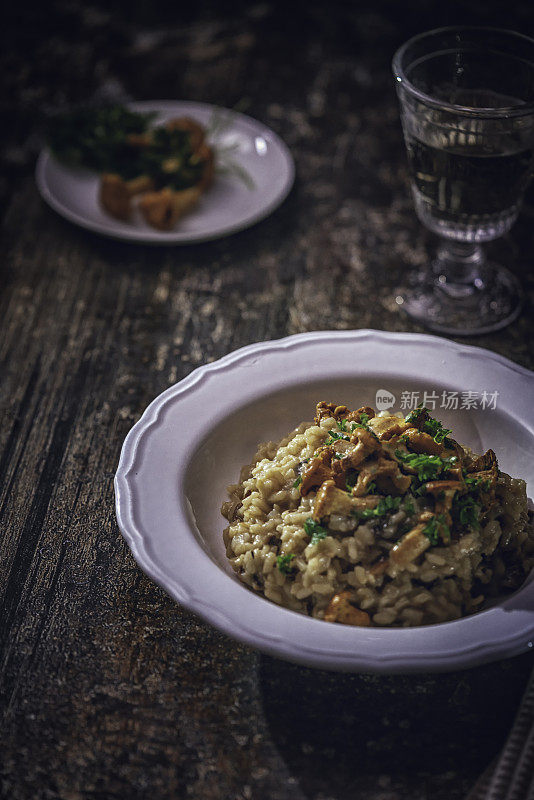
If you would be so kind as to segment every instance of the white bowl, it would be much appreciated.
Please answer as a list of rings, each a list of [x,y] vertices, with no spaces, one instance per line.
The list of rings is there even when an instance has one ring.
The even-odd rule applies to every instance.
[[[229,635],[263,651],[305,665],[348,671],[402,672],[458,669],[525,652],[534,645],[534,581],[530,577],[522,588],[486,610],[457,621],[408,629],[360,628],[327,623],[284,609],[246,588],[227,563],[222,535],[226,522],[219,513],[229,483],[236,482],[242,465],[250,462],[260,441],[280,439],[303,420],[312,420],[316,402],[324,399],[356,407],[375,404],[377,393],[395,395],[392,411],[399,411],[404,391],[438,395],[435,413],[460,441],[480,453],[492,446],[504,471],[527,480],[530,496],[534,489],[534,413],[532,405],[534,374],[489,351],[461,345],[433,336],[363,330],[308,333],[246,347],[199,369],[155,398],[125,440],[115,481],[117,519],[122,532],[141,568],[183,605]],[[441,409],[442,393],[458,392],[459,402],[476,392],[478,408]]]

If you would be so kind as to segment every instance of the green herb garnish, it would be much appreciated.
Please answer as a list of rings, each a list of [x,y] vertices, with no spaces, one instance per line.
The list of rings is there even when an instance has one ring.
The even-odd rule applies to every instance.
[[[304,529],[307,535],[311,537],[311,545],[315,544],[328,536],[328,531],[322,526],[318,523],[312,518],[308,518],[304,524]]]
[[[139,174],[147,174],[154,178],[156,184],[169,186],[178,191],[196,184],[202,177],[205,162],[193,153],[190,134],[184,130],[176,129],[170,130],[164,127],[158,127],[152,130],[150,145],[142,151],[139,157]]]
[[[423,482],[435,479],[457,462],[457,457],[453,456],[449,458],[443,459],[438,456],[423,454],[405,453],[397,448],[395,455],[400,461],[416,471],[419,481]]]
[[[302,476],[299,475],[296,479],[293,484],[293,488],[297,488],[302,482]]]
[[[446,443],[448,435],[452,433],[452,429],[446,429],[439,420],[432,418],[424,421],[422,428],[422,431],[431,435],[435,442],[439,444]]]
[[[49,124],[48,141],[53,152],[61,160],[73,166],[84,167],[100,173],[116,173],[126,181],[141,176],[149,176],[157,189],[166,186],[178,191],[193,186],[201,180],[205,169],[205,158],[194,152],[190,132],[182,128],[162,125],[151,127],[150,123],[155,115],[133,112],[122,106],[107,106],[105,107],[80,109],[54,118]]]
[[[368,423],[370,418],[366,413],[362,413],[359,418],[359,422],[351,422],[351,432],[354,432],[358,428],[362,428],[368,431],[370,431]]]
[[[373,509],[366,509],[356,512],[362,519],[366,519],[383,516],[391,512],[399,509],[402,497],[394,497],[390,495],[381,498],[380,499],[377,506]]]
[[[417,424],[422,414],[428,414],[427,410],[421,403],[405,417],[405,422],[411,424]]]
[[[441,514],[436,517],[434,517],[424,526],[423,531],[424,535],[426,535],[432,546],[436,546],[438,543],[440,535],[445,543],[450,543],[450,530],[448,526],[444,515]]]
[[[477,529],[480,528],[479,518],[481,507],[475,501],[472,495],[468,494],[463,496],[455,495],[453,500],[452,513],[455,520],[463,526],[470,526]]]
[[[427,408],[422,405],[420,405],[409,414],[405,419],[406,423],[418,426],[421,431],[430,435],[437,444],[449,444],[447,440],[448,435],[452,433],[452,429],[445,429],[440,421],[430,416]],[[420,425],[421,418],[425,419]]]
[[[293,554],[287,554],[285,555],[281,555],[277,557],[277,566],[279,570],[282,574],[287,575],[291,574],[292,570],[290,565],[292,560],[296,556]]]
[[[403,508],[406,513],[410,516],[414,514],[415,512],[415,506],[414,502],[410,499],[404,504]]]
[[[480,478],[474,478],[464,475],[465,484],[472,490],[477,490],[488,491],[491,487],[491,481]]]
[[[340,431],[344,432],[348,432],[347,424],[347,420],[345,419],[341,419],[343,420],[336,420],[336,423]]]
[[[128,162],[132,160],[132,149],[128,142],[129,135],[145,133],[154,114],[143,114],[130,111],[126,107],[113,105],[99,108],[83,108],[52,118],[49,123],[48,142],[55,155],[61,160],[73,166],[84,167],[100,172],[115,172],[127,177],[133,177],[143,173],[130,168]]]
[[[325,444],[328,445],[333,444],[335,441],[342,440],[350,441],[350,437],[343,433],[335,431],[330,431],[329,434],[330,438],[325,441]]]

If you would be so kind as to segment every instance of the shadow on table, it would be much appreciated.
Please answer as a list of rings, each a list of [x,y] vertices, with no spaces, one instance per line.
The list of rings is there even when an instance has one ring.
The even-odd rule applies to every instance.
[[[203,242],[184,242],[173,245],[148,243],[116,239],[87,229],[64,219],[43,204],[43,211],[50,229],[59,237],[98,259],[114,272],[149,274],[157,273],[163,266],[172,270],[174,276],[181,276],[188,268],[208,265],[211,271],[219,265],[244,261],[249,268],[250,262],[255,263],[260,255],[272,252],[274,242],[278,249],[291,246],[303,226],[299,202],[300,187],[298,179],[281,205],[262,219],[239,231]],[[284,278],[288,266],[284,258]]]
[[[340,674],[300,667],[265,656],[261,657],[259,671],[265,717],[275,744],[294,777],[298,779],[303,789],[315,790],[318,785],[330,786],[329,793],[343,798],[351,796],[348,788],[363,776],[423,773],[443,775],[451,771],[471,777],[481,772],[502,747],[512,723],[534,662],[531,653],[521,657],[455,673],[394,676]]]

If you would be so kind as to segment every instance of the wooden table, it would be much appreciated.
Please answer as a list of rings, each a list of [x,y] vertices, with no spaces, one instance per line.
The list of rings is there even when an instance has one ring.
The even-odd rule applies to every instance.
[[[530,655],[448,675],[392,676],[336,675],[293,666],[234,643],[176,604],[138,569],[120,535],[114,517],[113,477],[124,437],[152,398],[197,367],[245,344],[309,330],[372,327],[392,331],[421,330],[399,315],[393,296],[410,266],[423,264],[434,242],[416,221],[408,191],[406,163],[388,60],[406,36],[445,21],[419,4],[307,4],[295,18],[280,4],[237,4],[229,17],[216,2],[192,10],[157,12],[146,2],[124,11],[60,3],[56,14],[15,10],[8,20],[3,60],[6,91],[1,198],[4,210],[0,308],[1,431],[0,436],[0,499],[1,693],[0,796],[14,800],[159,798],[309,800],[461,798],[502,746],[533,663]],[[36,192],[32,171],[46,109],[99,96],[194,99],[230,107],[243,100],[248,113],[275,129],[291,148],[299,175],[290,197],[269,219],[244,232],[206,245],[154,249],[106,240],[70,225],[46,207]],[[514,230],[490,248],[520,276],[532,298],[532,195]],[[533,369],[531,305],[506,331],[471,341]],[[533,13],[524,5],[508,25],[524,30]],[[498,6],[484,14],[487,24],[501,22]],[[477,22],[477,4],[460,18]]]

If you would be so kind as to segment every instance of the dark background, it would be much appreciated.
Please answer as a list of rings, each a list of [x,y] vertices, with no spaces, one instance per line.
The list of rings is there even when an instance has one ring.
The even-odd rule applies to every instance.
[[[389,66],[393,50],[411,34],[449,23],[500,25],[533,34],[534,10],[532,3],[381,2],[370,3],[93,3],[11,4],[1,19],[2,134],[0,199],[3,218],[0,280],[0,797],[12,800],[109,800],[128,798],[263,800],[451,799],[463,797],[504,743],[533,661],[528,655],[467,671],[443,675],[399,676],[339,675],[293,666],[234,643],[174,603],[137,568],[115,524],[112,482],[124,436],[152,398],[195,368],[248,343],[309,330],[371,327],[393,331],[422,329],[400,316],[393,298],[409,267],[424,265],[436,241],[416,221],[411,202],[396,99]],[[108,241],[71,226],[46,207],[37,194],[32,174],[47,118],[68,106],[100,99],[192,99],[241,109],[275,129],[290,147],[297,165],[297,182],[287,201],[269,219],[233,237],[206,245],[156,249]],[[503,332],[470,340],[532,369],[532,232],[534,197],[531,189],[522,215],[510,234],[487,248],[521,277],[528,301],[519,320]]]
[[[338,111],[380,103],[386,90],[387,68],[393,52],[405,39],[421,31],[446,25],[484,25],[510,28],[531,36],[534,31],[534,8],[531,2],[486,2],[482,0],[448,0],[442,3],[425,0],[361,2],[349,0],[325,3],[312,0],[258,2],[199,0],[192,2],[85,2],[10,3],[2,18],[2,77],[6,87],[2,105],[3,134],[9,146],[2,154],[2,173],[11,177],[32,164],[38,145],[35,134],[46,114],[100,95],[106,86],[108,92],[123,92],[136,99],[163,98],[199,99],[233,106],[244,101],[265,114],[268,103],[306,95],[323,60],[363,60],[369,74],[358,90],[347,81],[350,98],[345,109],[333,105],[340,125],[343,120]],[[212,72],[203,81],[200,97],[195,67]],[[188,47],[196,35],[203,43],[192,52]]]

